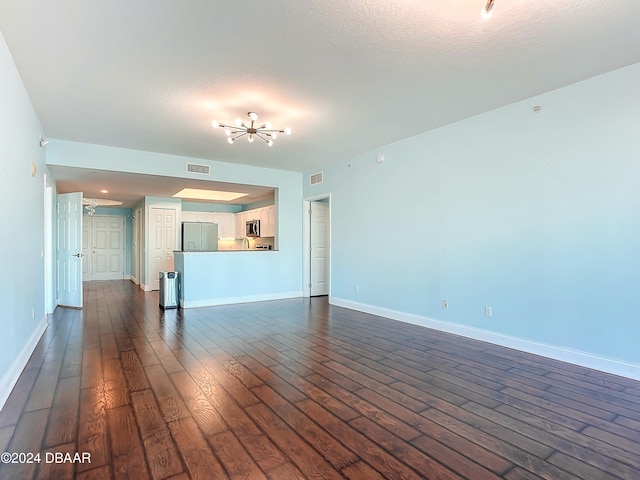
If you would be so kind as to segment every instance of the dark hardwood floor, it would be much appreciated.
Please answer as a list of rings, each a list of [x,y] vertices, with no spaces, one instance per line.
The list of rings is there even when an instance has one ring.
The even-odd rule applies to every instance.
[[[5,463],[0,466],[0,479],[146,479],[386,479],[559,480],[640,479],[640,383],[488,344],[327,305],[326,298],[298,299],[176,311],[159,309],[157,293],[143,293],[128,281],[87,283],[84,310],[57,308],[49,326],[0,415],[0,451],[40,454],[40,463]]]

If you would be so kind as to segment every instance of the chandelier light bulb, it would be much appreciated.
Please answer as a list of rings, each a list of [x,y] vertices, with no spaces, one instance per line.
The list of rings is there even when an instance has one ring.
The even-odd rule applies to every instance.
[[[274,132],[271,134],[271,138],[274,140],[278,138],[278,136],[276,132]]]
[[[284,133],[287,135],[290,135],[291,133],[291,129],[288,127],[284,129]]]
[[[272,127],[272,126],[271,122],[266,122],[264,126],[267,129],[271,129]]]
[[[251,144],[254,140],[253,135],[249,135],[248,140]]]
[[[484,19],[489,19],[492,15],[493,8],[494,4],[494,0],[487,0],[487,2],[484,8],[481,12],[481,17]]]
[[[218,121],[214,120],[213,122],[212,120],[212,125],[215,129],[216,128],[220,127],[220,123]]]
[[[242,126],[242,120],[240,118],[236,118],[235,123],[238,126]]]
[[[228,143],[232,144],[234,143],[234,139],[231,137],[229,137],[227,141],[228,141]]]
[[[231,131],[228,127],[226,130],[225,128],[225,134],[228,136],[230,136],[232,132]]]
[[[253,121],[256,121],[258,117],[258,115],[254,112],[249,112],[248,114],[249,118]]]
[[[274,141],[271,140],[267,141],[267,145],[270,146],[274,145],[273,144],[273,142]]]

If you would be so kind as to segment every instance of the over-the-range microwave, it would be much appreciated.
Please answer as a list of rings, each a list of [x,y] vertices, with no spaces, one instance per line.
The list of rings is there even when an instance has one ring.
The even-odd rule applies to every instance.
[[[246,232],[245,230],[246,237],[259,237],[260,235],[260,220],[249,220],[251,221],[246,221]]]

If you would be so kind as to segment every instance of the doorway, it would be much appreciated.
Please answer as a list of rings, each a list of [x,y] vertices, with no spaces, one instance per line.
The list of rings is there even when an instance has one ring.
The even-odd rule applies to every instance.
[[[143,266],[140,264],[143,257],[141,246],[143,227],[142,218],[142,209],[138,208],[132,213],[132,266],[131,279],[136,285],[140,285],[142,282],[142,274]]]
[[[304,235],[305,239],[303,276],[304,280],[303,291],[304,296],[317,296],[330,295],[331,263],[331,204],[330,195],[305,200],[305,208]]]
[[[44,312],[46,315],[54,313],[56,305],[56,301],[54,293],[54,271],[53,256],[54,252],[53,239],[53,231],[54,227],[53,216],[53,187],[49,184],[46,173],[44,176],[44,246],[43,250],[44,268]]]
[[[79,308],[83,307],[82,266],[82,233],[83,229],[82,200],[82,191],[64,194],[58,194],[56,200],[56,234],[57,240],[56,273],[57,305]]]
[[[148,249],[149,275],[144,277],[148,278],[146,289],[153,290],[159,290],[159,272],[164,271],[172,271],[174,268],[174,251],[177,250],[179,230],[178,225],[178,208],[161,207],[151,206],[149,210],[148,228],[149,232],[148,236],[149,240]]]
[[[125,253],[125,218],[121,216],[94,215],[96,216],[86,216],[83,225],[83,281],[106,280],[120,280],[124,278]]]

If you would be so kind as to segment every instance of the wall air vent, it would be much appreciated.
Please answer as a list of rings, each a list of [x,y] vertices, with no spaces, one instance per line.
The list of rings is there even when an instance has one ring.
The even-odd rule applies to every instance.
[[[310,175],[309,180],[309,184],[311,185],[315,185],[323,183],[323,172],[320,172]]]
[[[187,163],[187,172],[192,173],[202,174],[206,175],[210,175],[210,166],[206,165],[202,165],[190,163]]]

